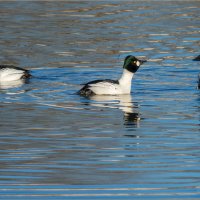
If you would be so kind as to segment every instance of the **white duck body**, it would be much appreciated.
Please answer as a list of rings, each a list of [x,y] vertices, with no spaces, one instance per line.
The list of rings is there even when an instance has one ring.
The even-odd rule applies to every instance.
[[[109,95],[126,94],[130,94],[131,88],[131,83],[133,75],[134,74],[125,69],[124,68],[123,73],[120,79],[116,81],[114,80],[109,80],[109,79],[93,81],[86,84],[85,86],[95,93],[97,95]]]
[[[30,77],[29,71],[21,68],[10,65],[0,65],[0,82],[4,82],[15,81],[22,79],[25,79]]]

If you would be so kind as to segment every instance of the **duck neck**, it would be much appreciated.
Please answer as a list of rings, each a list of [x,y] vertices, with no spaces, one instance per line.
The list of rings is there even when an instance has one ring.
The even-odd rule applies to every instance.
[[[126,90],[126,93],[130,93],[131,89],[131,84],[134,73],[130,72],[126,69],[123,69],[123,71],[122,75],[119,80],[119,83],[121,87],[125,90]]]

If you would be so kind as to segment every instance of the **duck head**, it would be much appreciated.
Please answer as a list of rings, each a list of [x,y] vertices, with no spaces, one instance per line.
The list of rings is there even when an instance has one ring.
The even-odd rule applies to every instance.
[[[128,70],[129,71],[133,73],[135,73],[144,62],[148,62],[145,60],[140,60],[135,57],[136,56],[129,55],[125,58],[123,68]]]

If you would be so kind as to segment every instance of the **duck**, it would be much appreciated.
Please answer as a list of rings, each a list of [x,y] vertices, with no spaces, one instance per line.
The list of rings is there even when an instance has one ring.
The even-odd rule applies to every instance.
[[[198,84],[197,88],[200,89],[200,73],[198,76]],[[194,61],[200,61],[200,55],[199,55],[192,60]]]
[[[29,79],[31,76],[30,72],[29,71],[29,70],[24,69],[20,67],[17,67],[13,65],[0,65],[0,82],[6,82],[22,80]]]
[[[134,75],[142,64],[148,61],[146,60],[141,60],[132,55],[129,55],[125,57],[123,67],[123,71],[121,77],[117,80],[106,79],[102,80],[97,80],[91,81],[85,84],[83,84],[84,86],[77,92],[79,95],[89,97],[95,95],[113,95],[130,94],[131,92],[132,79]]]
[[[200,55],[199,55],[192,60],[194,61],[200,61]]]

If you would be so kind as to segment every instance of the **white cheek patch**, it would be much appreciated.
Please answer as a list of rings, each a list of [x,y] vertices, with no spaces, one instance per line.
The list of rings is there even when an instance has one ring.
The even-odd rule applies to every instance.
[[[140,65],[140,62],[138,61],[137,60],[136,64],[139,68]]]

